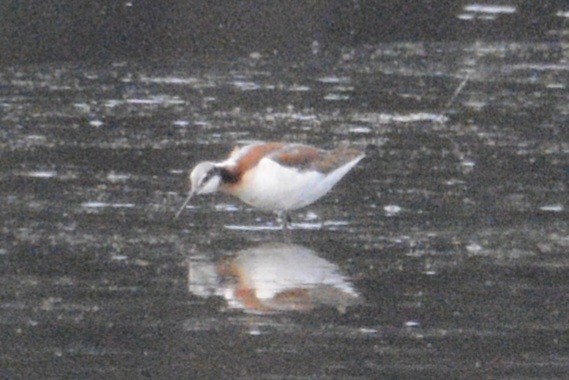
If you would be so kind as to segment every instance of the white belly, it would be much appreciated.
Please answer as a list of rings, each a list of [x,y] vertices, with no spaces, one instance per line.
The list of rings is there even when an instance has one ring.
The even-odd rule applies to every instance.
[[[282,166],[270,159],[262,159],[258,165],[244,175],[242,179],[243,184],[233,193],[246,203],[254,207],[265,210],[282,211],[298,209],[306,206],[314,202],[326,194],[362,157],[359,157],[330,173],[326,174],[315,171],[300,171],[294,168]]]

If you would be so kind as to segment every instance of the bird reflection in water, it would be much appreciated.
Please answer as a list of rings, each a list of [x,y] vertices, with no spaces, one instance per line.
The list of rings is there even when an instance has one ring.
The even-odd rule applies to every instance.
[[[316,252],[303,246],[283,243],[270,243],[239,251],[235,255],[222,258],[215,263],[202,257],[194,257],[189,259],[188,284],[190,293],[204,298],[217,296],[224,298],[229,308],[242,309],[248,312],[265,313],[288,311],[309,311],[317,307],[333,307],[342,312],[361,301],[360,296],[346,277],[341,274],[338,266],[318,256]]]

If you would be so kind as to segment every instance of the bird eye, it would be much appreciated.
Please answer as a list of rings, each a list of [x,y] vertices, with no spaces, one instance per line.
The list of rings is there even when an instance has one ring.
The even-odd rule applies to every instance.
[[[203,178],[201,182],[203,184],[204,184],[208,181],[214,176],[217,174],[217,168],[213,168],[209,170]]]

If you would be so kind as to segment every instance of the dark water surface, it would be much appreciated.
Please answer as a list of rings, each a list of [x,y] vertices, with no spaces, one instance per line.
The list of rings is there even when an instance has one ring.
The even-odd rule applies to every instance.
[[[0,72],[0,327],[0,378],[184,378],[197,377],[460,378],[565,378],[569,370],[569,228],[567,186],[569,179],[569,47],[560,43],[419,44],[372,45],[282,65],[274,57],[256,56],[230,62],[186,61],[167,66],[119,62],[106,66],[59,64],[5,68]],[[172,219],[186,192],[186,170],[200,160],[221,158],[237,143],[255,140],[284,140],[332,147],[345,140],[367,151],[367,156],[326,198],[292,215],[295,224],[289,241],[282,236],[274,216],[255,211],[234,198],[222,196],[196,198],[178,220]]]

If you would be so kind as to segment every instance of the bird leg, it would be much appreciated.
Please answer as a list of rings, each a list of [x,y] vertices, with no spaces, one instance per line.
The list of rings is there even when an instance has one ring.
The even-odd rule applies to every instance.
[[[287,230],[292,223],[292,220],[290,216],[286,211],[282,210],[281,210],[279,211],[278,212],[278,218],[281,220],[282,224],[282,228],[283,230]]]
[[[290,243],[291,241],[291,231],[289,226],[293,223],[290,216],[287,212],[283,210],[278,212],[278,217],[281,221],[282,225],[282,231],[285,244],[286,243]]]

